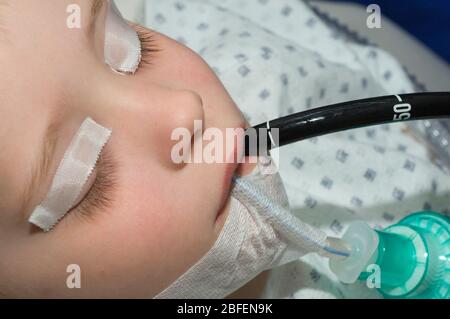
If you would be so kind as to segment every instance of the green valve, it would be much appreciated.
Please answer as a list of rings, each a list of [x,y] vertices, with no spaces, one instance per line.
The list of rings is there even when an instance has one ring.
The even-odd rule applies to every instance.
[[[444,215],[429,211],[425,211],[412,214],[403,219],[399,222],[383,230],[373,230],[366,224],[362,222],[356,222],[350,225],[342,239],[351,246],[351,256],[345,259],[337,260],[330,260],[330,267],[340,280],[346,283],[351,283],[357,280],[366,280],[370,277],[380,280],[376,284],[377,289],[382,293],[385,298],[421,298],[450,299],[450,219]],[[378,277],[373,275],[376,271],[380,272]]]

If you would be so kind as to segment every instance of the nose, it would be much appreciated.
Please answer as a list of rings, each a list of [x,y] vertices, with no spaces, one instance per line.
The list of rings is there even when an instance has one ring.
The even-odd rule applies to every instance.
[[[197,132],[195,131],[204,128],[204,111],[203,102],[201,96],[195,92],[190,90],[169,90],[167,99],[161,107],[159,120],[157,126],[152,129],[154,135],[159,140],[154,142],[158,147],[161,157],[160,159],[162,163],[177,167],[184,166],[185,162],[180,162],[180,157],[187,159],[189,156],[190,147],[192,147],[193,137]],[[200,126],[196,121],[202,121]],[[179,152],[182,148],[182,153]]]
[[[180,143],[180,139],[173,139],[174,132],[184,131],[185,135],[189,135],[189,146],[195,131],[195,121],[204,121],[204,108],[201,96],[192,90],[167,88],[156,84],[147,83],[143,86],[135,82],[130,86],[127,81],[123,83],[103,96],[109,101],[104,103],[105,107],[103,114],[110,114],[109,118],[113,123],[113,127],[119,127],[122,137],[127,139],[126,143],[135,147],[134,151],[148,153],[143,155],[152,157],[166,167],[177,168],[183,167],[186,163],[180,163],[173,160],[172,153],[174,146]]]

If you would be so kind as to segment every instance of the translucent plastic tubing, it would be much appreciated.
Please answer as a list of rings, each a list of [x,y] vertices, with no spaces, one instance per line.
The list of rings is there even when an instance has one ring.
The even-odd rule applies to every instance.
[[[348,257],[350,254],[349,245],[340,239],[331,237],[321,236],[317,236],[322,232],[301,221],[284,208],[274,204],[260,191],[244,180],[235,177],[233,178],[234,186],[232,191],[234,195],[244,202],[249,203],[257,209],[258,213],[269,220],[274,228],[288,238],[294,246],[299,245],[301,249],[306,249],[311,252],[316,252],[326,257],[339,259]]]
[[[450,219],[444,215],[432,212],[422,212],[410,215],[399,222],[383,230],[374,230],[362,221],[355,221],[349,226],[342,239],[327,236],[321,231],[303,222],[294,216],[285,208],[271,202],[268,197],[250,183],[242,179],[235,177],[232,192],[236,198],[255,207],[259,214],[268,220],[274,229],[281,234],[300,250],[317,253],[329,259],[330,268],[342,282],[349,284],[361,280],[365,280],[373,274],[369,271],[375,265],[379,271],[379,282],[377,288],[386,298],[431,298],[446,299],[450,298]]]

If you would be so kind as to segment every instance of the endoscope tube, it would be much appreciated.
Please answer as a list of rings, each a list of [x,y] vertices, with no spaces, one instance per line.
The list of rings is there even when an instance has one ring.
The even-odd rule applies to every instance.
[[[367,126],[393,122],[450,117],[450,92],[435,92],[433,93],[420,93],[385,96],[346,102],[313,109],[272,120],[247,129],[245,137],[245,156],[266,154],[268,150],[286,145],[309,138],[345,130]],[[278,145],[271,134],[274,128],[278,128]],[[256,129],[256,141],[251,141],[251,134],[247,133],[251,129]],[[267,150],[262,149],[261,145],[266,145]],[[262,138],[266,139],[263,143],[259,142]]]

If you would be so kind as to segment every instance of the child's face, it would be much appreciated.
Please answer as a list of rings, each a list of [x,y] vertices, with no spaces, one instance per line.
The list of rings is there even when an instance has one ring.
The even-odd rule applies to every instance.
[[[222,200],[228,189],[225,180],[227,164],[195,164],[175,165],[171,159],[171,148],[176,142],[171,140],[172,130],[178,127],[192,128],[195,120],[203,120],[204,127],[231,128],[245,125],[242,115],[215,75],[198,55],[171,39],[152,31],[153,44],[160,50],[145,57],[151,64],[142,64],[135,75],[123,75],[113,72],[104,62],[103,53],[106,4],[100,7],[91,31],[89,24],[94,0],[14,0],[0,6],[1,29],[0,44],[0,64],[2,72],[0,83],[0,285],[1,293],[14,297],[152,297],[171,283],[205,254],[217,239],[226,217],[229,200]],[[46,196],[59,163],[72,138],[84,119],[89,116],[103,126],[112,128],[113,134],[105,149],[107,156],[98,165],[98,174],[104,173],[99,185],[87,195],[84,203],[73,210],[48,234],[30,225],[27,220],[33,210]],[[81,267],[81,289],[67,289],[67,266],[75,263]],[[81,7],[81,29],[69,29],[66,25],[68,6],[74,3]],[[42,157],[45,149],[49,152],[47,161]]]

